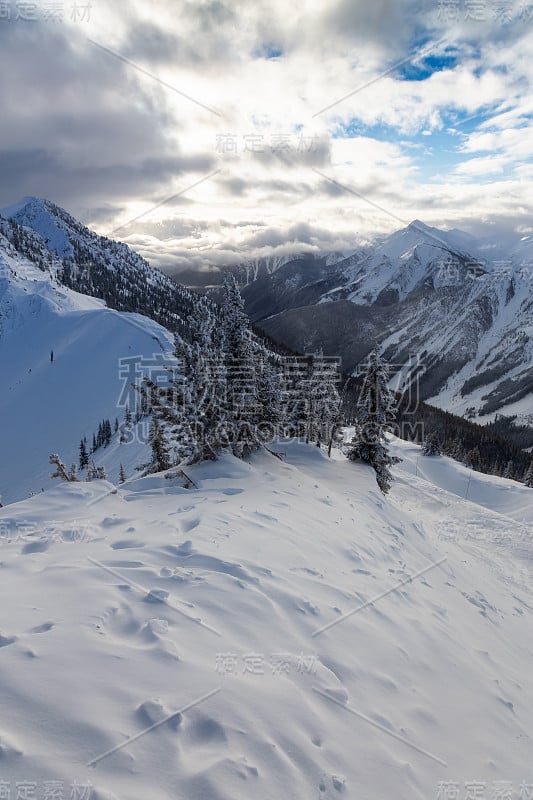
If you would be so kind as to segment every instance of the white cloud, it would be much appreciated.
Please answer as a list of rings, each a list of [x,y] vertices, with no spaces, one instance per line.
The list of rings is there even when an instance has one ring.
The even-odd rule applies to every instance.
[[[339,0],[322,7],[297,0],[289,5],[283,0],[129,0],[127,7],[94,1],[91,23],[0,27],[0,87],[5,98],[0,153],[3,178],[0,201],[7,204],[25,193],[49,196],[106,233],[175,194],[180,196],[159,207],[122,232],[150,259],[168,269],[226,263],[291,247],[347,249],[356,238],[399,226],[398,219],[422,218],[429,224],[473,228],[491,220],[510,227],[521,224],[530,200],[531,100],[533,25],[519,20],[520,3],[514,3],[514,24],[443,19],[437,2]],[[453,54],[456,62],[421,80],[404,80],[401,75]],[[86,36],[150,73],[146,74],[89,42]],[[432,182],[426,178],[425,158],[436,163]],[[232,136],[237,152],[223,152]],[[345,186],[366,197],[370,203],[341,187]],[[447,150],[452,151],[456,160],[449,166]],[[248,152],[260,143],[263,153]],[[421,51],[437,60],[426,62]]]

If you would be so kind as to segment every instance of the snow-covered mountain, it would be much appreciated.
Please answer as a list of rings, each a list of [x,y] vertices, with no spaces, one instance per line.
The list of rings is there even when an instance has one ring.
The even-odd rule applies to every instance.
[[[80,223],[64,210],[47,200],[27,196],[19,203],[0,210],[0,224],[4,234],[22,255],[27,257],[43,270],[51,272],[64,285],[82,293],[103,299],[109,307],[122,311],[140,312],[149,316],[172,330],[183,330],[191,310],[199,302],[196,295],[151,266],[140,256],[125,244],[98,235]],[[1,223],[2,217],[9,222]]]
[[[98,236],[49,201],[29,197],[2,212],[0,219],[0,360],[2,375],[0,386],[0,424],[1,428],[0,497],[3,503],[17,500],[50,485],[48,454],[57,451],[68,464],[77,461],[81,437],[87,437],[89,446],[101,420],[124,422],[125,404],[132,410],[137,398],[130,384],[172,359],[173,331],[186,332],[190,312],[203,300],[156,270],[126,246]],[[145,429],[127,432],[133,443],[126,448],[120,445],[120,431],[95,456],[95,461],[106,468],[111,479],[117,480],[121,463],[129,476],[147,453]]]
[[[246,260],[235,268],[231,268],[239,277],[241,284],[246,285],[258,280],[263,277],[272,275],[282,267],[289,263],[296,261],[318,259],[328,266],[333,265],[351,256],[351,252],[344,253],[336,251],[316,253],[313,248],[310,248],[298,254],[291,250],[290,252],[264,257],[255,258]]]
[[[533,237],[524,237],[506,248],[488,240],[480,241],[459,230],[440,231],[416,220],[410,226],[376,242],[373,247],[358,249],[348,258],[331,265],[318,258],[309,266],[300,260],[293,261],[243,290],[252,316],[270,335],[299,350],[323,348],[326,353],[341,355],[346,369],[351,370],[377,342],[381,344],[389,360],[398,367],[411,361],[418,366],[422,398],[457,414],[467,413],[488,421],[497,412],[516,414],[527,420],[533,411]]]
[[[167,329],[144,316],[111,310],[100,300],[75,292],[61,284],[54,274],[44,272],[22,256],[4,236],[0,233],[0,359],[2,378],[0,385],[0,425],[1,429],[0,498],[4,503],[20,499],[51,485],[48,453],[59,452],[68,463],[77,462],[80,439],[85,435],[89,440],[102,419],[119,417],[122,424],[126,402],[133,406],[127,377],[137,380],[154,362],[172,359],[173,338]],[[110,477],[117,481],[120,462],[129,475],[148,449],[142,442],[121,448],[117,435],[109,447],[95,455],[95,460],[107,468]]]
[[[66,796],[97,800],[228,800],[236,798],[315,800],[364,799],[426,800],[446,796],[526,799],[531,791],[532,623],[533,491],[513,482],[473,473],[447,458],[422,457],[419,447],[399,442],[393,448],[405,460],[394,469],[396,480],[386,501],[378,492],[371,468],[328,459],[314,446],[287,444],[284,463],[263,451],[246,464],[229,456],[190,469],[196,487],[187,490],[163,474],[131,481],[116,489],[110,482],[60,484],[44,494],[0,510],[2,707],[0,742],[2,788],[31,785],[39,799],[52,784]]]
[[[138,381],[145,365],[170,358],[172,331],[187,332],[189,315],[209,300],[175,284],[126,246],[97,235],[49,201],[30,197],[2,211],[0,218],[0,350],[3,380],[0,389],[3,461],[0,470],[0,497],[9,502],[46,487],[49,477],[48,452],[58,451],[65,461],[75,461],[81,436],[90,439],[102,418],[123,421],[124,408],[116,405],[125,381],[119,364],[132,356],[139,362]],[[513,250],[513,270],[491,270],[478,249],[475,262],[465,248],[475,249],[468,236],[457,231],[441,233],[417,222],[370,248],[363,247],[340,261],[328,257],[302,256],[253,281],[244,291],[252,318],[270,317],[261,323],[270,334],[304,352],[322,348],[325,353],[342,354],[349,369],[364,357],[375,341],[382,342],[391,361],[402,364],[416,353],[425,369],[421,382],[423,396],[460,413],[472,406],[489,416],[498,410],[531,414],[531,369],[532,297],[528,271],[519,268],[533,247],[531,237],[521,240]],[[145,444],[123,451],[117,434],[97,458],[115,479],[122,461],[128,475],[143,458]]]

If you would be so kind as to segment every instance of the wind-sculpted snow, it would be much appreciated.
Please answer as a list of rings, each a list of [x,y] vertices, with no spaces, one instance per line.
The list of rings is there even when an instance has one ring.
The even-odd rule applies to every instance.
[[[429,800],[457,786],[461,798],[474,783],[490,798],[499,787],[510,786],[516,798],[533,784],[531,768],[533,685],[531,668],[533,492],[512,482],[474,474],[444,457],[423,457],[418,447],[396,441],[392,448],[404,458],[387,500],[377,490],[371,469],[342,460],[329,460],[315,447],[287,443],[284,462],[262,452],[246,464],[229,456],[189,468],[197,488],[184,489],[182,480],[160,474],[115,486],[104,481],[58,485],[44,494],[0,510],[0,559],[2,572],[0,778],[14,787],[26,781],[42,793],[47,782],[88,787],[94,800],[139,800],[177,797],[189,800],[385,798]],[[47,532],[49,520],[55,520],[55,533]]]

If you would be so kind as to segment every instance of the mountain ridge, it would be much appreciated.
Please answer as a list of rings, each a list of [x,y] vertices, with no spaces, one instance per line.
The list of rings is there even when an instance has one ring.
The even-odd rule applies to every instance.
[[[518,414],[520,420],[533,425],[533,241],[530,237],[521,237],[507,252],[507,258],[490,260],[482,256],[483,242],[470,254],[463,250],[466,233],[435,231],[418,220],[381,240],[373,247],[357,251],[348,258],[330,266],[314,258],[307,273],[300,260],[287,263],[276,272],[242,288],[250,316],[269,335],[298,350],[307,351],[323,347],[325,354],[341,356],[345,370],[351,372],[373,347],[380,346],[388,360],[399,367],[412,358],[421,363],[425,373],[415,375],[423,399],[456,414],[468,414],[482,421],[491,421],[497,413]],[[407,383],[400,384],[399,389],[408,389]]]

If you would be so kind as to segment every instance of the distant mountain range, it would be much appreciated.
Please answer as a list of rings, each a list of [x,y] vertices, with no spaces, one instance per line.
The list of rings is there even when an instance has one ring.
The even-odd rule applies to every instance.
[[[497,413],[516,414],[522,420],[533,424],[533,237],[526,236],[507,246],[490,239],[479,240],[459,230],[441,231],[416,220],[405,228],[339,260],[306,255],[287,262],[270,272],[263,270],[242,289],[251,319],[272,337],[297,350],[309,352],[321,349],[328,355],[340,355],[345,371],[352,371],[374,346],[379,344],[396,372],[395,386],[402,389],[415,382],[421,398],[452,412],[488,421]]]
[[[519,420],[533,425],[533,237],[527,235],[512,242],[476,238],[460,230],[442,231],[416,220],[403,229],[349,252],[244,260],[232,270],[239,274],[247,309],[252,321],[278,342],[305,353],[322,349],[326,355],[340,355],[345,371],[352,372],[376,344],[380,345],[395,371],[394,388],[414,390],[425,400],[455,413],[488,422],[497,414],[518,415]],[[97,235],[50,201],[29,197],[8,208],[0,209],[0,231],[4,242],[67,289],[104,300],[111,309],[142,313],[172,331],[187,332],[187,319],[199,303],[211,302],[152,267],[128,246]]]

